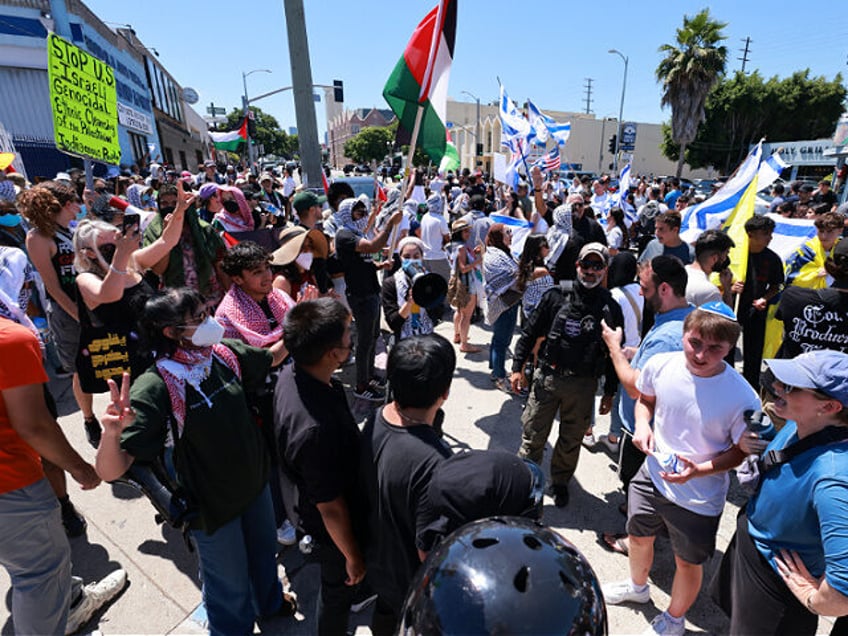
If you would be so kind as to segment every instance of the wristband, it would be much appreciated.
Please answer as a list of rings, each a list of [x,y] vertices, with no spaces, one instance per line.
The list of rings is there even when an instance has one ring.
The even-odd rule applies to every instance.
[[[109,265],[109,269],[113,272],[122,275],[126,275],[128,272],[128,270],[120,270],[116,268],[110,263]]]

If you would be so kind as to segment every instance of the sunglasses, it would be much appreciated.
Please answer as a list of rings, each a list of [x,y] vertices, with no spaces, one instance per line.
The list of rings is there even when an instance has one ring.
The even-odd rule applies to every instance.
[[[579,264],[582,269],[587,270],[601,271],[606,268],[606,264],[600,261],[590,260],[582,260]]]
[[[813,394],[817,399],[824,400],[834,399],[815,389],[790,385],[784,383],[778,380],[777,382],[783,388],[777,390],[784,396],[788,395],[794,392],[803,392],[805,391]]]

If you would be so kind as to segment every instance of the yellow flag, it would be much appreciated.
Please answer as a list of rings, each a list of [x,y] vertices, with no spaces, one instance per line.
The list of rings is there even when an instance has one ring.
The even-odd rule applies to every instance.
[[[745,223],[754,215],[755,204],[758,187],[758,179],[756,175],[751,183],[746,189],[732,212],[723,225],[729,237],[733,239],[735,246],[730,252],[731,269],[734,281],[744,281],[747,274],[748,256],[748,238],[744,228]]]

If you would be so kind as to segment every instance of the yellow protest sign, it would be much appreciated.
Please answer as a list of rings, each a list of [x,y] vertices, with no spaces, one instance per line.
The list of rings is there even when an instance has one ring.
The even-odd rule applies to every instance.
[[[65,152],[109,164],[120,164],[121,155],[118,134],[117,95],[113,69],[95,57],[53,33],[49,33],[47,42],[48,72],[56,147]]]

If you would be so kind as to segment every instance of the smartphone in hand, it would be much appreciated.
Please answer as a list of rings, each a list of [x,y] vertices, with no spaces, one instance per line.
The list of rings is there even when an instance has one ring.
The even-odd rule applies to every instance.
[[[124,215],[122,222],[122,231],[124,235],[128,235],[128,230],[134,226],[136,227],[136,232],[140,227],[140,215],[137,213],[128,213]]]

